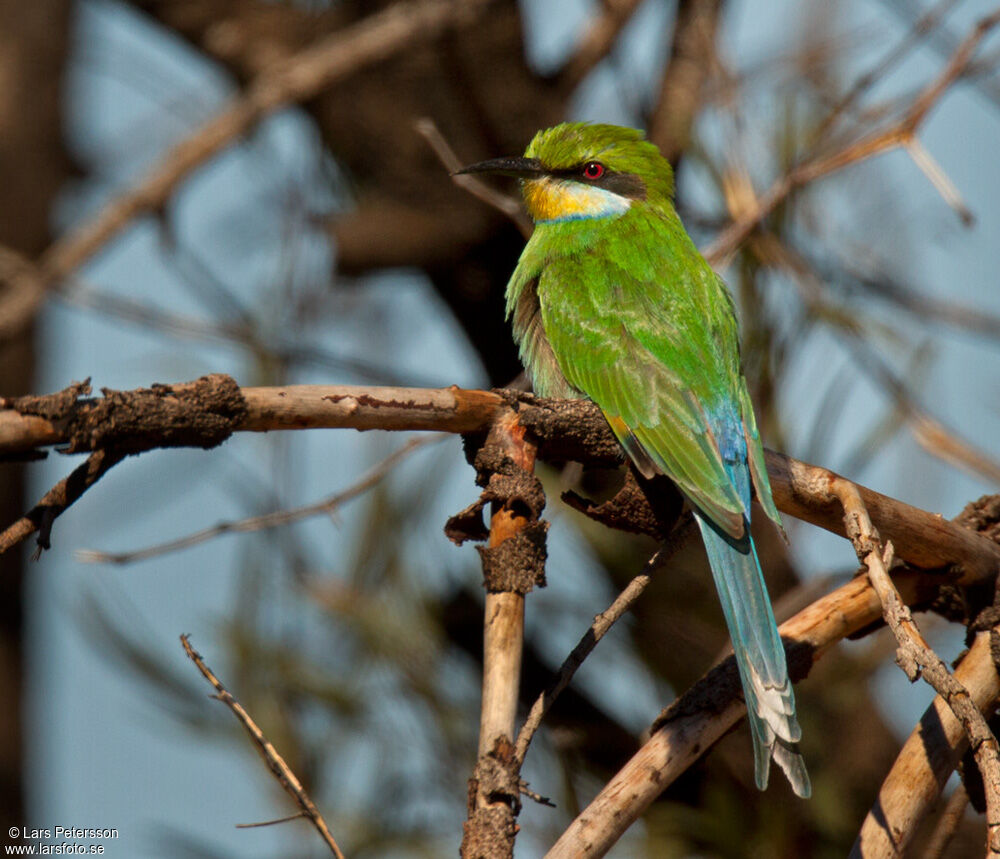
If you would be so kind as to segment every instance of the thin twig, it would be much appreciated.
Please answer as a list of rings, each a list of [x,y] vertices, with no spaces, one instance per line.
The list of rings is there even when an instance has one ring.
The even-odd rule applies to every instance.
[[[77,560],[87,563],[129,564],[194,546],[225,534],[250,532],[283,526],[321,514],[330,515],[346,503],[358,497],[384,479],[397,464],[419,448],[439,442],[448,437],[444,433],[412,439],[380,462],[358,481],[344,490],[319,502],[290,509],[218,524],[183,537],[128,552],[115,553],[96,550],[78,550],[75,554]]]
[[[850,348],[859,355],[858,365],[876,381],[895,402],[897,407],[905,416],[916,441],[931,455],[982,476],[995,483],[1000,483],[1000,462],[985,451],[977,448],[955,431],[949,429],[920,405],[904,381],[895,373],[862,336],[862,331],[856,318],[837,311],[826,301],[824,286],[820,278],[801,254],[769,231],[753,237],[753,247],[763,250],[769,263],[779,266],[793,277],[793,282],[801,288],[804,304],[821,318],[832,318],[839,323],[831,326],[835,334],[847,340]]]
[[[519,785],[520,793],[540,805],[552,808],[557,807],[551,799],[542,795],[531,789],[529,784],[521,778]]]
[[[980,20],[961,43],[940,74],[917,95],[901,119],[888,128],[868,135],[831,154],[809,158],[799,163],[778,180],[745,211],[739,212],[731,225],[718,236],[704,252],[706,259],[716,265],[727,259],[761,222],[766,218],[797,188],[850,165],[904,145],[912,138],[929,113],[952,84],[960,78],[971,61],[976,50],[988,33],[1000,23],[1000,10]]]
[[[975,223],[975,216],[963,199],[957,188],[942,168],[923,145],[918,138],[912,137],[904,142],[904,148],[918,167],[932,184],[944,200],[956,213],[964,225],[968,227]]]
[[[241,829],[258,828],[271,826],[281,824],[306,817],[305,812],[299,812],[276,819],[251,823],[239,823],[235,825],[236,828]]]
[[[515,758],[523,765],[528,748],[543,719],[558,696],[569,684],[578,669],[600,640],[641,595],[651,580],[651,571],[658,565],[660,552],[656,552],[647,563],[643,572],[634,577],[607,609],[596,616],[591,626],[563,662],[555,681],[535,701],[517,737],[515,745]]]
[[[633,578],[609,606],[595,617],[591,626],[563,662],[554,681],[535,701],[518,734],[515,744],[515,758],[522,766],[530,744],[542,721],[556,699],[569,684],[576,672],[603,637],[636,601],[651,581],[651,574],[680,547],[691,532],[694,520],[686,517],[664,546],[655,553],[646,564],[642,573]]]
[[[889,50],[884,56],[865,72],[857,77],[855,81],[845,94],[836,102],[813,134],[815,141],[821,141],[827,139],[833,125],[840,117],[853,107],[859,98],[875,84],[884,79],[893,66],[903,59],[910,50],[924,40],[956,3],[958,0],[942,0],[937,5],[928,10],[915,21],[906,36]]]
[[[892,544],[888,542],[883,546],[856,487],[848,481],[840,480],[831,485],[831,491],[843,505],[848,533],[859,558],[868,570],[868,577],[882,604],[884,618],[898,641],[897,661],[912,682],[920,675],[943,697],[968,734],[972,750],[983,779],[987,810],[987,856],[1000,856],[1000,746],[967,689],[948,669],[944,662],[927,644],[887,572],[893,557]]]
[[[414,122],[414,128],[428,143],[451,176],[452,181],[461,188],[502,213],[516,225],[524,237],[528,238],[532,234],[533,226],[519,200],[511,196],[499,192],[475,175],[456,175],[456,172],[466,166],[459,158],[431,118],[423,117]]]
[[[280,785],[299,807],[302,815],[309,820],[337,859],[344,859],[344,855],[334,839],[324,819],[294,774],[244,708],[227,690],[190,644],[188,635],[181,635],[180,639],[186,654],[194,663],[202,675],[216,690],[215,697],[228,707],[247,732],[257,750]]]

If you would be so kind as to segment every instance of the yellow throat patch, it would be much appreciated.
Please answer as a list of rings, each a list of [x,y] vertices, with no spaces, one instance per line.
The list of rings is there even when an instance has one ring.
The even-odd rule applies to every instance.
[[[528,211],[535,223],[604,217],[624,214],[633,202],[628,198],[604,189],[569,180],[547,177],[525,180],[522,185],[522,192]]]

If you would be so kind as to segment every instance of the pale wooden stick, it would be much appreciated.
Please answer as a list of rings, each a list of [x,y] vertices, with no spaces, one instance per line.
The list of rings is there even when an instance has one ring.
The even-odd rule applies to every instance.
[[[513,758],[513,740],[519,696],[524,635],[525,594],[511,585],[503,590],[493,590],[488,572],[485,602],[482,695],[478,759],[469,789],[468,820],[463,824],[462,859],[483,859],[487,856],[511,856],[516,835],[515,812],[520,793],[517,761]],[[504,452],[522,472],[529,473],[534,469],[536,448],[528,441],[514,411],[505,411],[499,414],[491,429],[487,444]],[[488,546],[493,550],[517,536],[533,522],[497,499],[493,504]]]
[[[605,855],[627,829],[664,790],[746,714],[735,670],[730,672],[730,682],[723,689],[720,665],[690,688],[660,717],[649,740],[631,760],[612,778],[546,854],[546,859],[592,859]],[[881,618],[881,602],[868,581],[860,576],[809,606],[778,628],[784,640],[794,642],[795,652],[804,651],[813,662],[841,639]],[[927,599],[934,591],[935,576],[909,573],[900,576],[897,585],[908,602]],[[789,660],[795,671],[796,657]]]
[[[500,738],[512,743],[519,696],[524,630],[524,594],[512,591],[488,592],[485,597],[483,682],[479,746],[480,757],[493,750]],[[519,468],[527,472],[534,470],[535,447],[525,440],[523,428],[518,425],[516,415],[512,413],[502,413],[491,432],[491,438],[503,438],[505,449]],[[513,538],[528,524],[528,520],[507,508],[498,506],[492,514],[488,546],[494,548]]]
[[[517,593],[504,592],[500,593],[487,593],[485,597],[482,696],[478,754],[483,755],[494,749],[501,738],[511,743],[514,733],[519,693],[524,634],[524,596]],[[492,517],[489,546],[494,548],[517,532],[516,521],[505,510]]]
[[[830,486],[843,505],[847,530],[859,558],[868,570],[868,577],[882,604],[883,616],[898,642],[897,661],[912,682],[921,676],[939,693],[962,725],[970,740],[973,753],[984,783],[987,822],[986,857],[1000,857],[1000,746],[966,687],[950,672],[941,658],[927,645],[887,571],[893,556],[892,544],[888,542],[883,545],[856,487],[848,481],[840,479]]]
[[[875,803],[863,823],[850,855],[852,859],[893,859],[902,855],[920,823],[930,810],[968,745],[968,734],[943,697],[938,694],[904,744],[893,766],[882,785]],[[955,671],[955,679],[969,690],[976,707],[983,711],[1000,696],[1000,679],[992,658],[989,631],[977,633],[974,643]]]
[[[963,199],[959,191],[947,174],[923,145],[918,138],[913,137],[904,142],[904,147],[914,162],[932,184],[945,201],[956,213],[965,226],[970,226],[974,224],[975,216]]]
[[[860,485],[853,484],[883,537],[892,542],[898,555],[910,564],[927,569],[954,566],[957,581],[964,584],[995,579],[1000,565],[1000,546],[982,535],[948,520],[939,514],[927,512],[890,498]],[[832,487],[844,478],[832,471],[767,450],[765,458],[776,505],[783,512],[842,536],[846,534],[841,506],[833,495]]]

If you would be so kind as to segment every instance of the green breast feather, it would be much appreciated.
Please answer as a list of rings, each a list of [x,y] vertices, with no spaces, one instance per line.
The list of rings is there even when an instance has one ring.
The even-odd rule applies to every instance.
[[[690,242],[678,219],[649,218],[632,211],[616,220],[613,229],[597,220],[579,220],[539,225],[526,247],[508,289],[508,310],[524,363],[538,393],[544,396],[580,396],[583,391],[602,408],[619,438],[641,468],[667,474],[695,504],[732,536],[742,536],[744,510],[711,432],[706,411],[725,403],[739,402],[745,429],[752,476],[766,513],[778,522],[763,464],[763,455],[740,366],[736,325],[729,292]]]

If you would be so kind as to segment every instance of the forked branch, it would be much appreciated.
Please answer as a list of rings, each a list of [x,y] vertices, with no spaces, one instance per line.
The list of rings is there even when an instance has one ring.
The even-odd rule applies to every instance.
[[[959,721],[967,735],[984,784],[987,822],[986,856],[1000,857],[1000,748],[983,715],[969,691],[925,641],[888,573],[893,559],[893,548],[891,542],[882,543],[856,487],[848,481],[840,478],[830,486],[843,505],[847,532],[863,565],[867,568],[869,581],[879,597],[883,616],[898,642],[897,662],[913,683],[920,675],[935,689]]]

